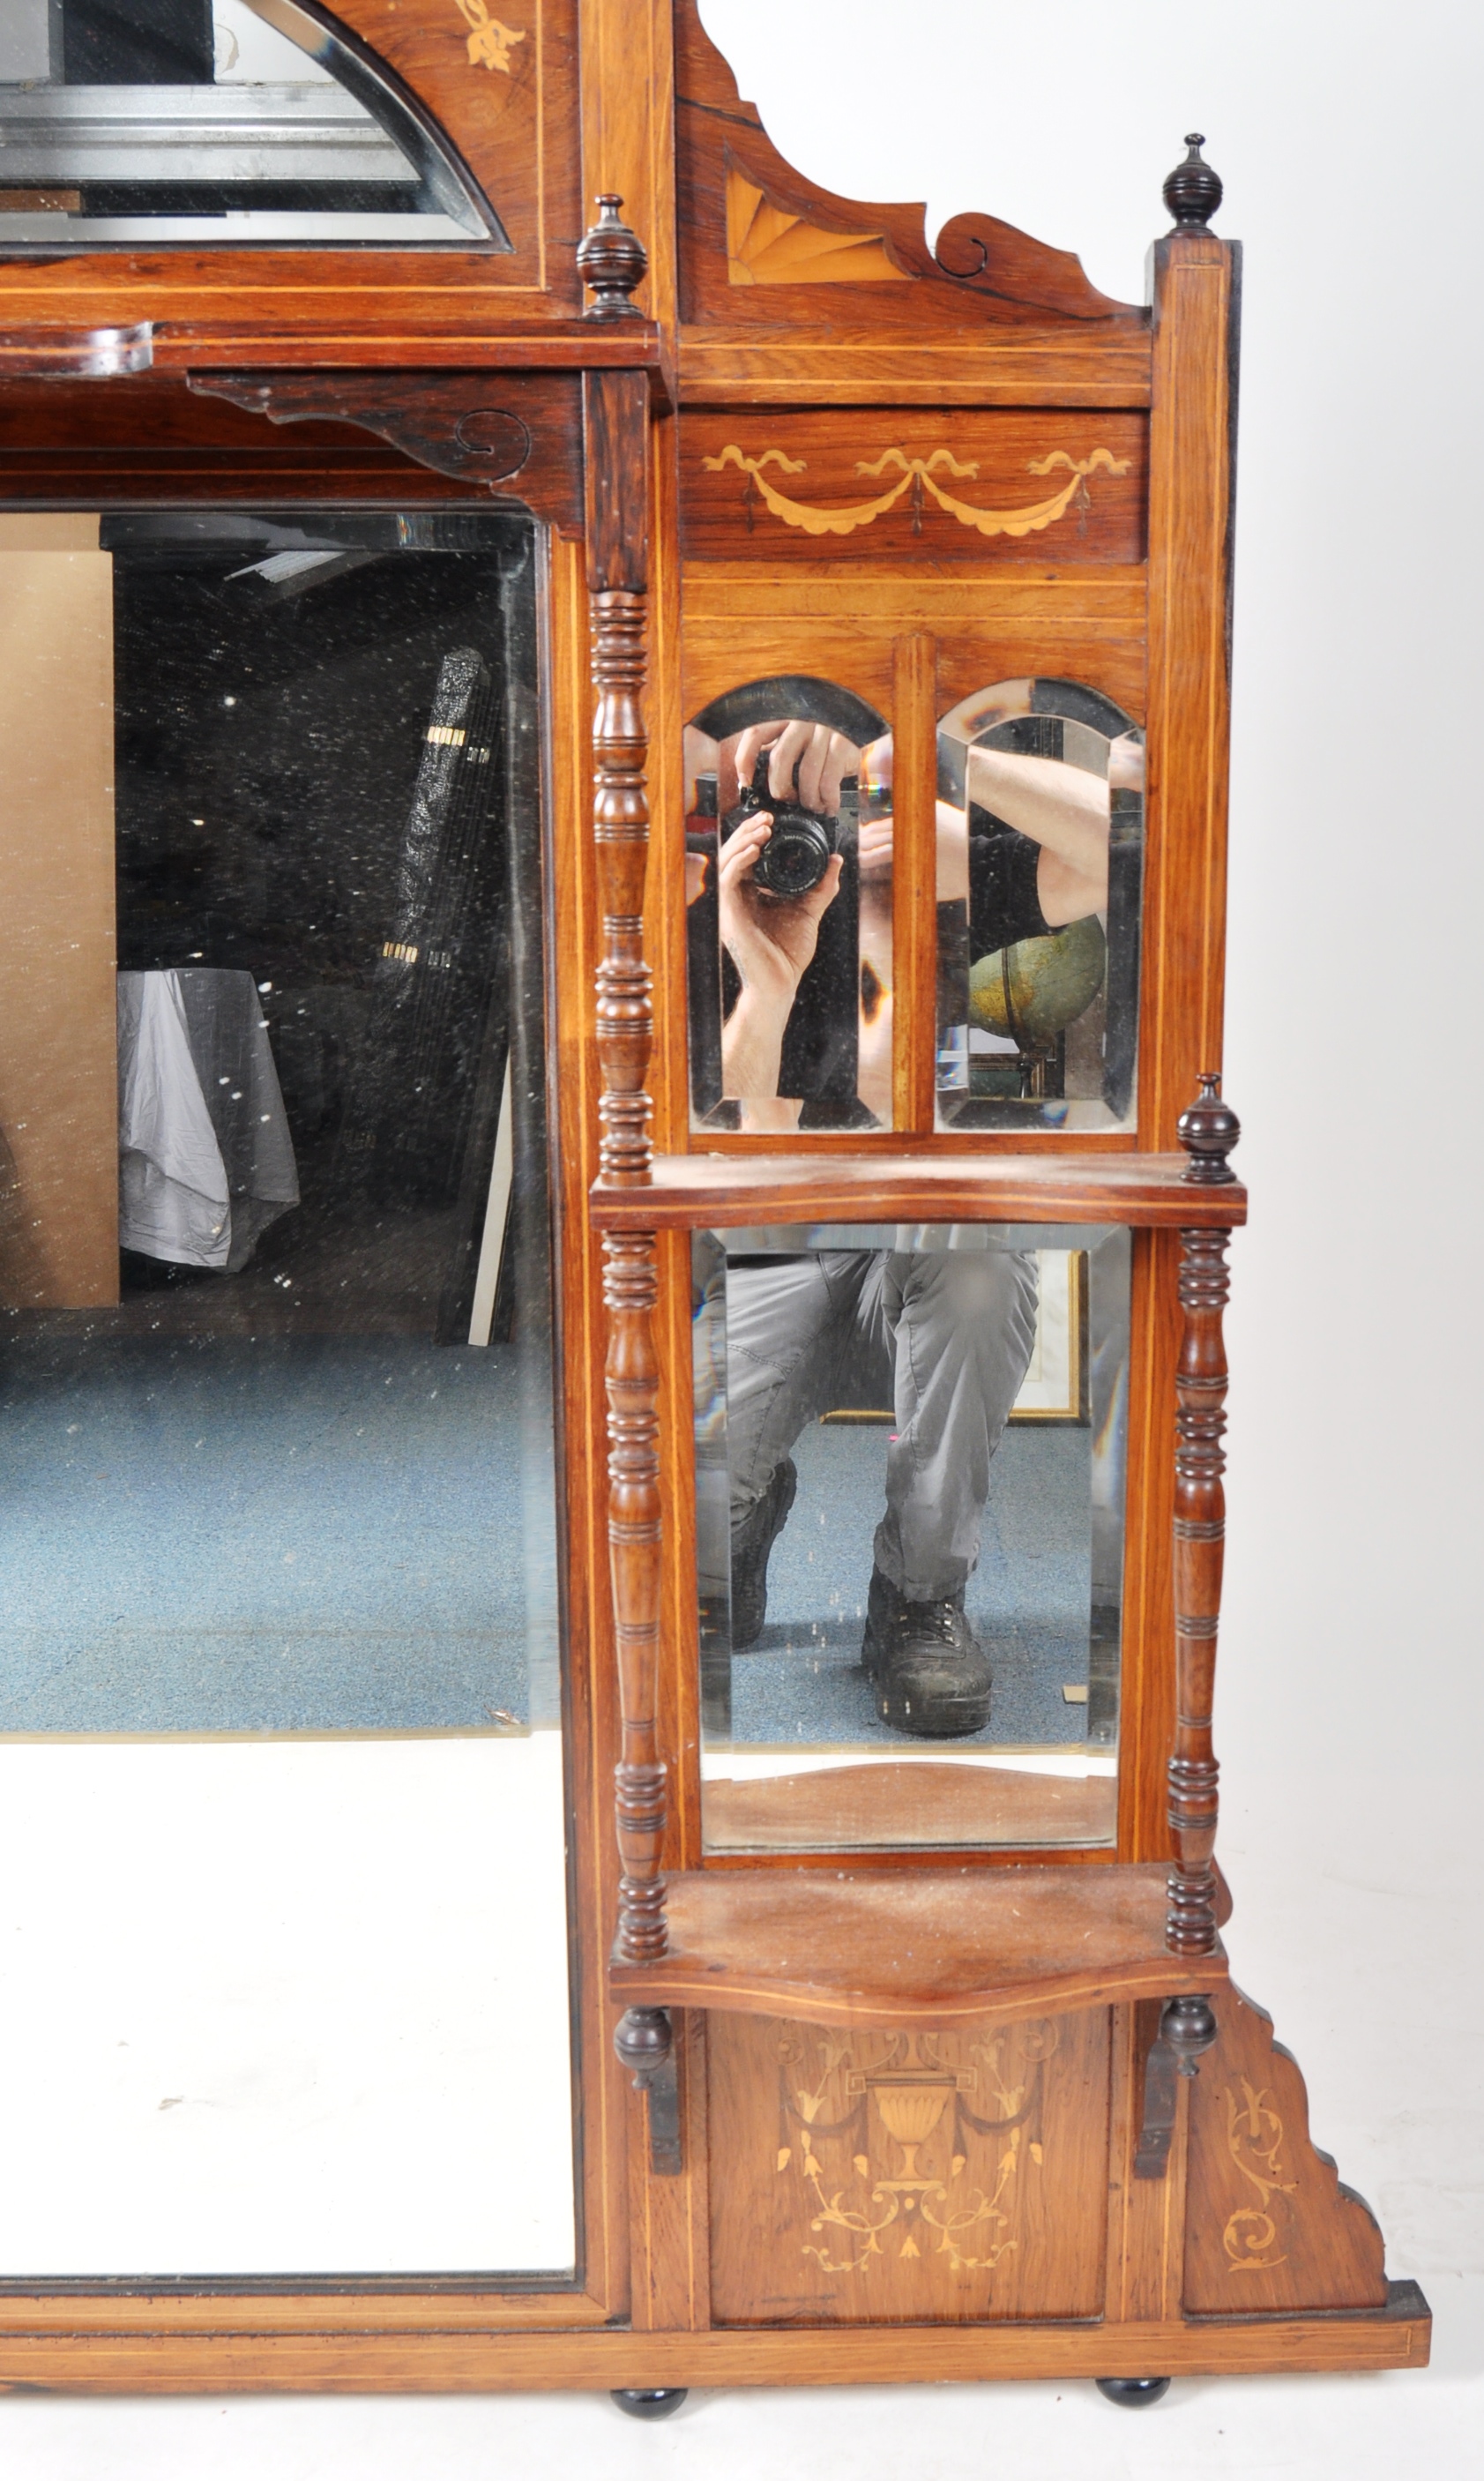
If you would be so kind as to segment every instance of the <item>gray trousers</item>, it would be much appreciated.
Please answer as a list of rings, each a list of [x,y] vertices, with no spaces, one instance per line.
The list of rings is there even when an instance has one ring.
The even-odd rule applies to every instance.
[[[1034,1254],[999,1249],[834,1251],[732,1262],[726,1275],[726,1455],[732,1527],[746,1515],[805,1426],[826,1410],[894,1409],[897,1427],[884,1448],[886,1509],[874,1535],[874,1560],[907,1600],[931,1600],[958,1593],[976,1564],[991,1461],[1028,1364],[1034,1339],[1037,1289]]]

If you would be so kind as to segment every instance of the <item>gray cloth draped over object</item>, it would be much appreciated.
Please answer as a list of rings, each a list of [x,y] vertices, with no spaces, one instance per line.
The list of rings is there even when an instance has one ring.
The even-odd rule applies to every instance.
[[[258,992],[250,972],[191,967],[169,971],[122,972],[117,977],[120,1246],[159,1259],[234,1273],[246,1266],[264,1228],[299,1200],[293,1144]]]

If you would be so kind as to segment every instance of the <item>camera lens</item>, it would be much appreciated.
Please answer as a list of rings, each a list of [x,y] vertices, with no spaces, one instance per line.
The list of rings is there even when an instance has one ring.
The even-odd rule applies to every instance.
[[[812,892],[821,882],[833,849],[832,821],[826,821],[792,803],[776,804],[771,830],[754,867],[754,881],[778,897],[796,899]]]
[[[753,868],[754,884],[779,899],[797,900],[819,887],[832,854],[839,849],[839,819],[816,814],[794,800],[774,797],[768,784],[769,751],[764,750],[757,759],[751,783],[743,789],[740,801],[721,823],[723,839],[748,819],[765,810],[772,822],[768,841],[761,849]],[[853,794],[855,779],[846,779]]]

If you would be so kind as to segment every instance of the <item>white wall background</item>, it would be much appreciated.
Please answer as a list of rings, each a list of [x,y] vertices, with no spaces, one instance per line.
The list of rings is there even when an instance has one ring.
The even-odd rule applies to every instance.
[[[671,2427],[648,2433],[582,2399],[400,2404],[13,2403],[0,2407],[8,2470],[19,2481],[350,2474],[673,2473],[717,2481],[787,2465],[825,2481],[1033,2470],[1042,2481],[1206,2475],[1471,2476],[1484,2415],[1484,2199],[1479,2155],[1479,1426],[1480,836],[1479,421],[1481,18],[1473,0],[1244,0],[1220,10],[1183,0],[706,0],[706,15],[786,156],[846,195],[928,198],[931,222],[977,205],[1080,253],[1099,285],[1136,300],[1163,177],[1194,126],[1229,188],[1219,228],[1247,242],[1237,574],[1228,1086],[1250,1130],[1241,1152],[1256,1219],[1237,1243],[1229,1581],[1219,1712],[1237,1970],[1307,2069],[1317,2133],[1386,2219],[1393,2270],[1422,2277],[1440,2316],[1432,2376],[1186,2384],[1152,2415],[1116,2414],[1086,2388],[694,2399]]]

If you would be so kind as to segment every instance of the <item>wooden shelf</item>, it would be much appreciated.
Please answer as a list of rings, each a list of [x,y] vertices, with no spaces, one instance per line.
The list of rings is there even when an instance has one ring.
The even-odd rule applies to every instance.
[[[671,1949],[651,1965],[611,1964],[610,1996],[624,2005],[688,2005],[841,2024],[955,2023],[987,2016],[1028,2017],[1142,1998],[1209,1991],[1228,1978],[1224,1953],[1183,1960],[1165,1948],[1166,1865],[1087,1867],[969,1867],[903,1872],[710,1870],[671,1878],[666,1906]]]
[[[724,1227],[794,1222],[1049,1222],[1196,1228],[1232,1227],[1246,1221],[1247,1192],[1240,1182],[1213,1186],[1191,1183],[1185,1154],[985,1154],[969,1155],[676,1155],[655,1157],[650,1184],[629,1187],[597,1181],[590,1191],[592,1222],[599,1230],[642,1230],[702,1224]]]

